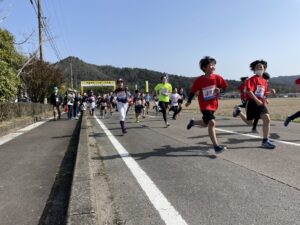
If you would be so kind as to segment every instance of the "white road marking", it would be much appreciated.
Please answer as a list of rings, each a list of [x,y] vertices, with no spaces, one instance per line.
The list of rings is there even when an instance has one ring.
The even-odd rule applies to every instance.
[[[20,135],[24,133],[23,132],[17,133],[16,131],[15,133],[11,133],[4,136],[0,137],[0,146],[6,143]]]
[[[262,139],[262,137],[256,135],[250,134],[241,133],[233,131],[221,129],[220,128],[216,128],[216,130],[217,130],[228,133],[236,134],[249,137],[253,138]],[[270,137],[270,141],[271,140],[274,142],[280,143],[284,144],[289,145],[300,147],[300,144],[298,143],[296,143],[285,141],[275,139],[271,139]],[[154,118],[158,117],[156,116],[150,116],[148,117]]]
[[[241,133],[233,131],[227,130],[216,128],[216,130],[228,133],[235,134],[236,134],[249,137],[254,138],[262,139],[262,137],[256,135],[248,134]],[[300,144],[298,143],[296,143],[284,141],[273,139],[270,138],[270,140],[272,140],[274,142],[285,144],[287,145],[298,146],[300,147]]]
[[[26,132],[31,130],[45,123],[46,122],[48,121],[39,121],[41,122],[37,122],[26,127],[18,130],[18,132]]]
[[[166,198],[156,186],[150,178],[141,168],[136,161],[132,158],[128,152],[113,135],[105,125],[95,116],[94,117],[109,139],[131,172],[146,194],[153,205],[159,213],[162,219],[166,225],[188,225],[185,221],[177,211]]]
[[[8,134],[4,136],[0,137],[0,146],[4,144],[21,135],[43,124],[49,120],[54,118],[53,117],[49,117],[51,118],[48,118],[44,121],[37,122],[30,125],[24,128],[20,129],[15,132]]]

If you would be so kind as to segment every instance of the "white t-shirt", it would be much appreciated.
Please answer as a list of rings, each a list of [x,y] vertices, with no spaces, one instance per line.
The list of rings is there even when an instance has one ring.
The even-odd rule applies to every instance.
[[[179,99],[182,97],[177,93],[174,94],[173,92],[170,97],[171,102],[171,106],[178,106],[178,99]]]

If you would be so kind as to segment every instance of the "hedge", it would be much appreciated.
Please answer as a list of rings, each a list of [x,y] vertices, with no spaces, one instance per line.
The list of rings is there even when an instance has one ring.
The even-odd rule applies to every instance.
[[[0,121],[9,120],[14,118],[27,116],[34,117],[49,112],[53,110],[52,106],[48,104],[34,103],[0,103]]]

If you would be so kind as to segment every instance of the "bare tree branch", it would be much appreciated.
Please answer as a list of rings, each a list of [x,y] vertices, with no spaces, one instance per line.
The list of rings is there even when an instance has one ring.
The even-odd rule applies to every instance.
[[[25,40],[21,42],[17,43],[16,42],[13,44],[17,45],[21,45],[24,44],[32,37],[35,32],[34,29],[29,36],[25,38]]]
[[[22,68],[19,69],[18,72],[17,76],[19,76],[27,65],[35,58],[39,50],[36,50],[30,58],[23,64]]]

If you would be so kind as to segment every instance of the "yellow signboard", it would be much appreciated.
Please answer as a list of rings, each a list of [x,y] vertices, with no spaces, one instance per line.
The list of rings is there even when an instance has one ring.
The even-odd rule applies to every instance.
[[[81,86],[84,87],[98,86],[102,87],[100,86],[115,86],[115,81],[81,81]]]
[[[81,92],[83,92],[83,87],[103,87],[112,86],[115,90],[116,83],[115,81],[81,81]]]

